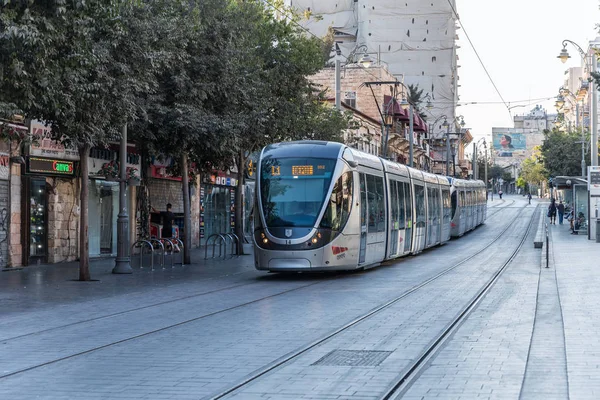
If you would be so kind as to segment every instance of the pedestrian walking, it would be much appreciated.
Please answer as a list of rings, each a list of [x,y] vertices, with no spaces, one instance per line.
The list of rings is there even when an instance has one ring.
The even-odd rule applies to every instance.
[[[499,190],[498,195],[499,193],[499,198],[502,199],[503,192],[501,191],[503,190]]]
[[[528,201],[529,203],[527,204],[531,204],[531,200],[532,198],[531,193],[528,193],[527,195]]]
[[[558,218],[560,226],[561,225],[563,224],[563,219],[565,208],[565,207],[561,200],[557,206]]]
[[[547,215],[550,219],[550,224],[555,224],[556,218],[557,209],[554,198],[552,198],[551,201],[550,205],[548,207],[548,211]]]

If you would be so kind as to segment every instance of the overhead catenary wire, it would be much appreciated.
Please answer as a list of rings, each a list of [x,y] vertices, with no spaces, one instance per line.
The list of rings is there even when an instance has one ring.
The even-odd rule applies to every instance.
[[[491,76],[489,72],[475,47],[470,38],[456,11],[454,6],[451,0],[447,0],[457,20],[461,27],[464,32],[465,36],[478,59],[485,72],[493,86],[503,103],[507,108],[509,107],[507,103],[504,99],[497,86]]]

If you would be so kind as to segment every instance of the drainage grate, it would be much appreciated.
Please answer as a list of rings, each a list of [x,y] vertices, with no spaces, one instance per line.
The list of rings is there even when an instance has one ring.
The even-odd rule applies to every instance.
[[[311,365],[343,366],[377,366],[387,358],[392,352],[390,351],[376,351],[354,350],[334,350],[323,357]]]

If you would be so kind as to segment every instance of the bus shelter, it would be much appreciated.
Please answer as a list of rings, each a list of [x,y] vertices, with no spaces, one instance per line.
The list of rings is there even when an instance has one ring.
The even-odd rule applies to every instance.
[[[579,234],[588,234],[589,207],[588,196],[588,184],[587,180],[581,177],[563,176],[558,176],[553,179],[554,189],[554,197],[557,201],[561,200],[565,205],[565,214],[567,215],[572,209],[574,218],[574,230]]]

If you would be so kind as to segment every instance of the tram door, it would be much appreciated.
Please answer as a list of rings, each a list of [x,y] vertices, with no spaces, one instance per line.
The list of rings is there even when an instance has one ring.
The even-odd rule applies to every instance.
[[[365,174],[359,174],[360,188],[360,241],[359,260],[359,264],[364,264],[366,260],[367,240],[367,199],[366,178]]]
[[[405,228],[404,241],[404,254],[411,252],[413,229],[413,207],[411,191],[411,184],[404,182],[398,186],[399,192],[399,196],[401,200],[401,208],[400,213],[401,215],[405,214],[404,224]]]

